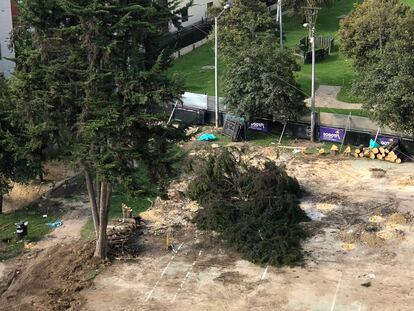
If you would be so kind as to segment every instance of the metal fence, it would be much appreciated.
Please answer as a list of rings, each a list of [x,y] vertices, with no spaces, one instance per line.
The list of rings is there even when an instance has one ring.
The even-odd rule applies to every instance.
[[[179,30],[175,32],[166,34],[164,38],[164,45],[169,48],[175,50],[179,50],[186,47],[196,43],[206,38],[210,33],[212,29],[212,22],[208,19],[204,19],[197,23]]]

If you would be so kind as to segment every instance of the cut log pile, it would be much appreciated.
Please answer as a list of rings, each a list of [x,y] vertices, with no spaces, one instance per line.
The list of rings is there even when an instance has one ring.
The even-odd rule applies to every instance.
[[[364,145],[361,145],[355,149],[353,154],[355,158],[366,157],[371,159],[375,159],[383,161],[388,161],[388,162],[400,164],[403,160],[403,154],[399,148],[399,143],[396,141],[389,144],[385,146],[376,147],[374,148],[364,147]]]
[[[132,218],[126,219],[115,219],[110,222],[112,223],[107,226],[107,235],[109,244],[111,245],[113,249],[117,249],[124,250],[124,246],[129,239],[134,230],[137,228],[137,224],[136,219]]]

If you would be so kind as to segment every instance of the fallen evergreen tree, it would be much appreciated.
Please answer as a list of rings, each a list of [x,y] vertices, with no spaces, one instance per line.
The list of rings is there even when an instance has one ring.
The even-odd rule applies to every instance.
[[[245,164],[237,154],[235,154],[227,150],[210,155],[207,160],[199,161],[195,169],[196,176],[189,185],[188,195],[202,206],[197,215],[195,221],[200,229],[217,231],[248,260],[259,264],[286,265],[290,266],[300,264],[303,259],[301,240],[307,237],[306,231],[299,223],[310,220],[299,206],[298,201],[301,191],[297,180],[288,176],[286,172],[270,161],[265,164],[263,170]]]

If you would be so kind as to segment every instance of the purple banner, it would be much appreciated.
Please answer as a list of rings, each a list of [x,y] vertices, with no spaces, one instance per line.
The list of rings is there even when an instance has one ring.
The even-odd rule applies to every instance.
[[[343,142],[341,141],[344,139],[345,131],[344,129],[333,128],[325,127],[320,127],[319,134],[320,134],[319,137],[320,141]]]
[[[382,135],[378,136],[377,141],[380,145],[385,146],[392,142],[399,141],[399,139],[398,137],[384,136],[380,136]]]
[[[268,133],[269,131],[268,124],[267,122],[263,122],[258,121],[251,123],[249,127],[250,130],[258,131]]]

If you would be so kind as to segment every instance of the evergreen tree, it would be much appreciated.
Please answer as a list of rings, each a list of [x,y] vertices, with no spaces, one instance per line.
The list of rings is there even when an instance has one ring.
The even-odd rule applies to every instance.
[[[35,172],[36,172],[35,167],[26,157],[25,147],[28,141],[28,138],[23,127],[12,118],[12,109],[9,86],[3,75],[0,73],[0,213],[2,213],[3,201],[3,195],[7,193],[10,190],[12,182],[25,182],[34,176]]]
[[[264,3],[259,0],[236,0],[229,11],[222,15],[220,30],[220,49],[227,66],[224,76],[224,89],[226,101],[231,111],[244,116],[251,120],[257,117],[263,117],[280,120],[295,119],[307,110],[303,101],[304,98],[297,83],[294,78],[293,72],[300,69],[290,49],[281,49],[279,45],[279,39],[275,22]]]
[[[163,50],[162,41],[163,30],[169,21],[176,18],[169,7],[151,0],[95,1],[80,0],[46,1],[33,0],[23,4],[21,36],[17,35],[16,41],[24,51],[19,55],[15,82],[15,97],[20,100],[17,107],[32,129],[43,125],[54,155],[59,158],[73,161],[81,166],[85,174],[97,239],[95,256],[102,258],[107,254],[106,230],[112,191],[115,186],[120,185],[132,195],[146,191],[145,186],[149,185],[148,178],[160,177],[160,169],[167,170],[174,141],[182,138],[176,130],[167,127],[153,111],[182,93],[182,85],[166,78],[165,71],[170,64],[168,52]],[[45,15],[51,17],[45,21]],[[22,107],[26,101],[28,107]]]
[[[263,43],[244,47],[242,51],[233,56],[232,61],[228,63],[225,75],[224,91],[226,95],[226,103],[231,111],[244,116],[251,122],[256,118],[267,118],[280,121],[295,120],[307,110],[303,100],[304,96],[300,91],[300,87],[294,78],[293,72],[301,69],[291,51],[287,49],[280,49],[277,43],[269,41]]]

